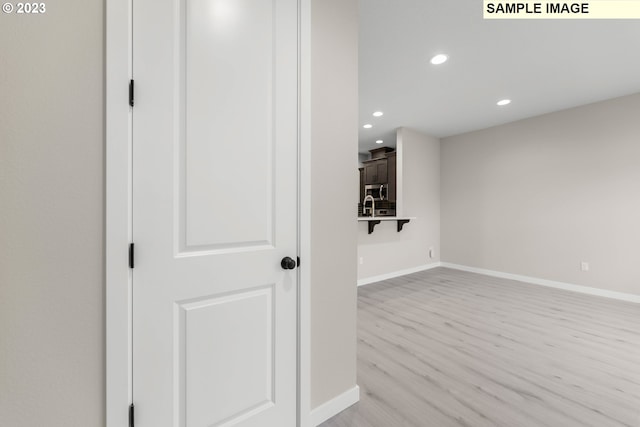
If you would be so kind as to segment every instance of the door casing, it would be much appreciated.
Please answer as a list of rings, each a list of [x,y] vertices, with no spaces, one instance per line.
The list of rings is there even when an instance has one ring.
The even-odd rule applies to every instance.
[[[106,336],[106,427],[120,427],[128,425],[128,407],[133,402],[132,372],[132,273],[128,265],[128,249],[132,235],[132,109],[128,103],[128,84],[132,77],[132,0],[106,0],[106,126],[105,148],[106,168],[105,258]],[[298,0],[299,8],[298,31],[299,66],[298,79],[299,90],[298,107],[299,150],[298,169],[298,252],[301,258],[301,266],[298,270],[298,337],[297,341],[298,363],[298,427],[310,427],[310,292],[311,276],[310,241],[311,171],[310,96],[310,22],[311,0]]]

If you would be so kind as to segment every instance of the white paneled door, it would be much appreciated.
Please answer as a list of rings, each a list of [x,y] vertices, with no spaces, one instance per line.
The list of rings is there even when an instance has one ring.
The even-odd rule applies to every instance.
[[[292,427],[296,425],[297,283],[295,264],[297,240],[297,127],[298,0],[134,0],[133,5],[133,74],[135,81],[135,105],[133,109],[133,234],[135,245],[135,266],[133,270],[133,393],[136,427],[204,427],[217,426]]]

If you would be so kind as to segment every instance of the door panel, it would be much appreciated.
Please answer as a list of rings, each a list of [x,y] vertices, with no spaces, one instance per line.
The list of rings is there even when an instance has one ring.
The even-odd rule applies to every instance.
[[[133,274],[133,389],[137,427],[294,426],[296,418],[296,366],[297,272],[280,268],[280,259],[297,254],[297,0],[135,0],[133,41],[136,102],[133,113],[133,234],[136,245],[136,264]]]
[[[368,163],[366,164],[365,165],[365,184],[368,185],[374,184],[377,182],[376,173],[377,169],[375,163]]]
[[[275,333],[273,322],[273,285],[260,288],[176,304],[179,322],[178,333],[173,342],[179,343],[182,363],[180,375],[185,381],[185,386],[180,389],[180,399],[185,403],[181,416],[188,427],[218,425],[224,421],[228,423],[254,415],[256,411],[271,408],[274,404],[274,379],[273,358]],[[233,382],[224,384],[229,377],[233,378]],[[187,396],[192,396],[187,402]]]
[[[179,106],[183,125],[181,150],[184,159],[180,173],[183,205],[180,222],[183,251],[206,249],[273,244],[274,193],[272,172],[274,156],[274,92],[276,82],[274,78],[274,43],[275,37],[274,4],[271,0],[182,0],[180,6],[184,9],[180,44],[184,57],[181,83],[184,96]],[[228,227],[230,223],[242,224],[237,227]]]
[[[375,183],[383,184],[387,183],[387,161],[388,160],[384,159],[376,162],[376,172],[377,182]]]

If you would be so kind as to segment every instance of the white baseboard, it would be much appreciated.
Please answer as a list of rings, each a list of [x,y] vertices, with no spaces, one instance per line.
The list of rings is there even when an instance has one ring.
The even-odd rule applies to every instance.
[[[489,276],[503,278],[533,284],[587,294],[630,302],[636,303],[640,303],[640,295],[611,291],[585,286],[527,276],[508,273],[456,264],[447,262],[437,262],[409,269],[402,270],[358,280],[357,285],[361,286],[418,272],[432,269],[438,267],[444,267],[464,271],[482,274]]]
[[[429,270],[441,266],[441,262],[436,262],[424,265],[408,269],[401,270],[376,276],[366,278],[358,280],[357,286],[361,286],[393,278],[399,277],[410,274],[422,271]]]
[[[640,303],[640,295],[629,294],[625,293],[600,289],[596,288],[573,284],[532,277],[472,267],[445,262],[439,263],[443,267],[497,277],[549,287],[598,296],[625,301],[629,302]]]
[[[312,410],[310,416],[311,422],[311,426],[315,427],[359,401],[359,386],[356,386],[350,389],[330,400]]]

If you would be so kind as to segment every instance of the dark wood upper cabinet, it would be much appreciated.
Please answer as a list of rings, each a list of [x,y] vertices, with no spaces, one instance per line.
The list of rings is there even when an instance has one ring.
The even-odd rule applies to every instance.
[[[365,173],[365,169],[363,168],[359,168],[360,181],[359,179],[360,185],[359,202],[362,202],[365,196],[365,179],[364,181]]]
[[[397,171],[396,152],[392,152],[387,154],[387,161],[388,183],[389,184],[388,191],[388,199],[395,202],[397,195]]]
[[[380,184],[384,184],[388,182],[388,173],[387,158],[380,159],[370,160],[364,162],[364,175],[365,185]]]
[[[376,184],[383,184],[388,182],[387,163],[387,159],[381,159],[383,160],[378,160],[376,163],[376,168],[377,180]]]
[[[394,149],[389,147],[382,147],[370,150],[369,149],[371,156],[372,160],[381,158],[385,158],[387,154],[394,151]]]
[[[376,166],[374,163],[367,161],[368,162],[364,162],[364,184],[366,185],[373,184],[376,179],[377,179],[376,174]]]

